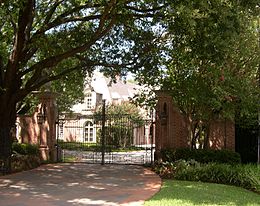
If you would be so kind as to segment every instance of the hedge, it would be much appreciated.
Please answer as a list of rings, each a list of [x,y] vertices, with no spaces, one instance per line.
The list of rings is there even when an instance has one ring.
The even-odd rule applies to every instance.
[[[154,165],[153,170],[159,175],[163,178],[180,180],[191,181],[197,181],[214,183],[232,185],[242,187],[260,193],[260,168],[256,165],[247,165],[237,164],[231,165],[227,164],[213,163],[203,164],[199,163],[194,160],[188,161],[182,160],[174,162],[165,162],[159,163]]]
[[[17,153],[23,155],[38,155],[39,153],[39,149],[38,145],[27,144],[23,143],[13,143],[12,148],[13,153]]]
[[[184,148],[181,148],[177,149],[165,149],[161,151],[162,158],[163,162],[174,162],[181,159],[186,161],[190,160],[194,160],[201,163],[208,163],[213,162],[220,163],[233,164],[240,163],[241,161],[240,155],[238,153],[228,150],[212,150],[206,149],[208,150],[202,149],[194,149]]]

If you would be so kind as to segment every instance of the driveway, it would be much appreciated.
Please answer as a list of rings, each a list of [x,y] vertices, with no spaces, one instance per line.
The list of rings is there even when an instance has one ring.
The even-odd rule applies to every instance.
[[[161,184],[160,178],[155,174],[149,170],[143,167],[134,165],[106,165],[102,166],[98,164],[69,163],[63,164],[54,164],[44,165],[33,170],[0,177],[0,205],[7,206],[60,206],[77,205],[81,206],[86,205],[91,205],[95,206],[100,205],[104,206],[131,205],[142,205],[144,201],[152,196],[159,191]]]

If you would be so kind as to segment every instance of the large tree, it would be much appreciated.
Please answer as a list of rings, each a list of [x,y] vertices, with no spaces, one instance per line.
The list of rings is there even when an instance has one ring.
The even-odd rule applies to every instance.
[[[145,74],[138,75],[139,80],[142,80],[149,85],[162,85],[162,88],[169,91],[183,113],[187,118],[191,146],[196,148],[196,140],[200,138],[204,137],[204,146],[207,146],[207,134],[210,122],[213,118],[234,119],[235,113],[239,111],[241,115],[255,112],[258,104],[259,94],[259,89],[257,81],[257,74],[260,60],[259,37],[257,30],[256,21],[259,16],[259,8],[256,1],[242,2],[244,1],[232,1],[220,0],[202,1],[198,0],[194,1],[183,0],[181,1],[172,1],[168,8],[166,18],[161,21],[162,33],[161,40],[157,48],[161,50],[161,57],[155,59],[161,66],[161,71],[157,77],[154,71],[148,71],[153,74],[152,78],[147,78]],[[158,68],[152,67],[158,72]]]
[[[107,68],[106,72],[111,74],[126,73],[126,69],[137,67],[138,65],[143,64],[142,55],[150,50],[149,46],[153,37],[151,28],[154,24],[154,18],[160,18],[160,10],[165,6],[163,1],[141,0],[143,1],[125,0],[94,0],[90,1],[76,0],[13,0],[0,1],[0,79],[0,149],[1,155],[6,156],[10,155],[10,132],[15,123],[18,104],[33,91],[37,90],[48,82],[56,80],[64,76],[70,79],[69,73],[76,70],[79,71],[86,70],[91,73],[95,67],[100,66]]]

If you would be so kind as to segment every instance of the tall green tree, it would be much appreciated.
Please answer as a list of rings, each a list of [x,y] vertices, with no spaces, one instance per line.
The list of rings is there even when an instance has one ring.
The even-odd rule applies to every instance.
[[[160,50],[161,54],[160,58],[155,57],[159,64],[153,64],[156,66],[160,65],[159,69],[151,66],[151,68],[160,71],[158,77],[156,72],[150,71],[153,75],[152,78],[143,78],[148,73],[139,75],[139,79],[144,81],[149,85],[161,85],[161,88],[170,91],[174,100],[178,105],[185,116],[187,117],[190,141],[192,147],[196,147],[196,139],[200,139],[204,138],[204,147],[208,145],[207,136],[210,121],[216,118],[233,119],[235,114],[239,109],[240,116],[250,113],[255,113],[255,108],[257,108],[259,96],[259,88],[257,84],[257,73],[260,60],[260,51],[258,41],[258,35],[255,22],[259,15],[259,8],[256,1],[245,2],[220,0],[202,1],[198,0],[194,1],[172,1],[168,8],[166,17],[161,23],[161,37],[158,46]]]
[[[186,21],[186,26],[183,31],[179,32],[175,28],[172,33],[178,38],[174,41],[177,45],[176,49],[172,50],[171,56],[175,57],[169,63],[168,77],[172,80],[166,81],[167,88],[171,85],[174,99],[180,106],[183,112],[187,117],[189,125],[189,131],[191,142],[191,146],[195,147],[197,138],[201,137],[201,129],[204,129],[204,147],[207,147],[208,143],[207,135],[209,131],[210,121],[216,118],[229,119],[234,120],[235,114],[239,109],[240,114],[252,113],[257,106],[259,95],[259,90],[256,79],[257,69],[259,62],[259,49],[255,23],[256,18],[248,9],[243,7],[235,2],[219,1],[209,1],[212,3],[199,2],[195,3],[189,8],[179,14],[184,15],[187,19],[180,17],[180,24],[185,24],[181,21]],[[186,14],[187,10],[190,15]]]
[[[153,18],[161,16],[159,13],[164,6],[164,1],[157,1],[145,0],[140,1],[116,0],[94,0],[90,1],[76,0],[67,1],[63,0],[19,0],[8,1],[0,1],[0,109],[0,150],[1,156],[6,156],[10,155],[10,132],[15,123],[17,109],[17,105],[33,91],[37,90],[47,83],[58,79],[67,75],[67,78],[74,78],[69,76],[70,72],[77,70],[81,72],[83,70],[91,73],[95,67],[100,66],[106,68],[106,72],[112,75],[127,72],[123,68],[127,69],[137,67],[142,64],[141,55],[150,50],[147,46],[153,37],[152,32],[148,29],[142,29],[145,27],[150,28],[154,23]]]

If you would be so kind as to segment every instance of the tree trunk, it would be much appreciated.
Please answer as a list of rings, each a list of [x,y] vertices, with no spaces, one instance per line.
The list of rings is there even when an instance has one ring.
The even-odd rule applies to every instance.
[[[15,132],[16,114],[16,103],[8,98],[7,99],[5,95],[2,95],[0,99],[1,99],[0,104],[0,159],[2,159],[2,163],[1,168],[3,173],[10,173],[11,171],[11,159],[10,161],[12,151],[11,148],[12,148],[13,136],[13,132]]]
[[[208,149],[209,147],[209,142],[210,128],[210,123],[206,123],[205,126],[205,130],[204,145],[204,149]]]
[[[193,144],[193,140],[192,142],[193,138],[193,129],[192,125],[193,123],[192,118],[190,114],[188,114],[187,123],[188,123],[187,126],[189,140],[190,148],[193,149],[194,145]]]

